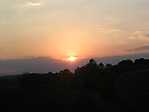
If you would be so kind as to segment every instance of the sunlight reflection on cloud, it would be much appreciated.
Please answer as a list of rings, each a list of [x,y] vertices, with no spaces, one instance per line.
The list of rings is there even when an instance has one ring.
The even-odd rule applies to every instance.
[[[43,3],[39,1],[40,2],[34,2],[28,1],[30,2],[26,2],[24,6],[25,7],[40,7],[44,4]]]

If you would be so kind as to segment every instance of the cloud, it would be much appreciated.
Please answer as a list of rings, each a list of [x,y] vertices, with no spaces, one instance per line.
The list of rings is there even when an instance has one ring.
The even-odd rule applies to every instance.
[[[140,40],[149,41],[149,32],[143,31],[137,31],[133,32],[131,36],[130,35],[129,39],[136,40]]]
[[[149,38],[149,33],[146,33],[143,35]]]
[[[25,5],[30,6],[34,6],[32,7],[36,6],[34,7],[38,6],[41,6],[41,3],[39,2],[29,2]]]
[[[146,46],[136,47],[138,48],[129,49],[126,51],[133,52],[140,52],[149,51],[149,45],[144,45]]]
[[[29,1],[25,3],[24,2],[24,7],[41,7],[43,4],[44,3],[40,1],[36,2]]]
[[[122,29],[114,28],[106,27],[98,25],[96,25],[96,30],[97,32],[106,33],[118,33],[124,31]]]

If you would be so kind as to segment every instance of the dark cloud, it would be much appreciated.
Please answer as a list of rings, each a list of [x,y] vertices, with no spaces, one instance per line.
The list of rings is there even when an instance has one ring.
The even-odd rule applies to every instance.
[[[126,50],[131,52],[133,51],[136,52],[145,51],[149,51],[149,45],[146,45],[144,46],[139,47],[135,48]]]

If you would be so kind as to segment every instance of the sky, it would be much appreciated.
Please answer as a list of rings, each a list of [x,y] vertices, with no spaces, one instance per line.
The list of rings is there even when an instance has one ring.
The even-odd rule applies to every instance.
[[[64,59],[69,56],[74,55],[80,58],[97,57],[113,56],[118,55],[131,54],[141,52],[149,52],[149,12],[148,14],[149,6],[149,0],[1,0],[0,3],[0,59],[18,58],[33,57],[49,57],[57,59]]]

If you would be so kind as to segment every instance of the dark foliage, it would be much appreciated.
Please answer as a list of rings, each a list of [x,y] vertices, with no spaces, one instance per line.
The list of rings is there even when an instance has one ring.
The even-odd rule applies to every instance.
[[[148,105],[149,87],[149,60],[141,58],[143,59],[138,59],[134,61],[130,60],[124,60],[120,62],[116,65],[109,64],[105,65],[102,63],[97,64],[92,58],[88,64],[77,68],[74,73],[73,73],[67,69],[63,70],[58,73],[52,73],[50,72],[45,74],[33,73],[26,73],[21,75],[0,77],[0,106],[4,108],[4,107],[8,107],[4,110],[14,110],[14,109],[22,111],[31,111],[29,110],[36,111],[38,110],[43,111],[47,110],[50,111],[72,112],[81,111],[93,111],[91,112],[105,111],[109,112],[110,111],[122,112],[131,111],[144,111],[141,109],[147,109]]]

